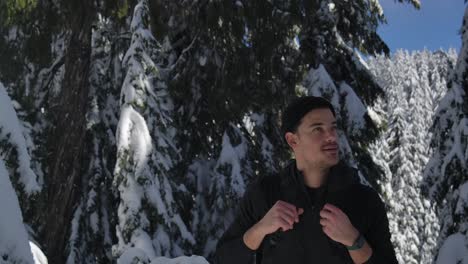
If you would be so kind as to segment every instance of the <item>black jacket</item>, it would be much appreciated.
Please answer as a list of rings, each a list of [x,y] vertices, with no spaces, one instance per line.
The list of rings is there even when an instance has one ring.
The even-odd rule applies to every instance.
[[[314,198],[308,195],[302,174],[297,170],[295,161],[292,161],[279,175],[263,177],[250,185],[243,197],[238,213],[234,221],[224,234],[218,243],[215,260],[219,264],[241,264],[246,263],[277,264],[294,264],[299,263],[316,264],[344,264],[353,262],[345,246],[328,238],[322,230],[319,213],[325,203],[330,203],[340,208],[349,218],[354,227],[361,232],[373,250],[373,254],[367,263],[389,264],[398,263],[391,243],[387,217],[384,205],[377,193],[372,188],[360,184],[357,173],[355,170],[340,163],[332,168],[323,187],[319,188]],[[295,223],[293,229],[285,232],[278,231],[265,237],[259,249],[255,251],[249,249],[243,242],[243,234],[264,216],[277,200],[283,200],[305,210],[301,216],[299,223]]]

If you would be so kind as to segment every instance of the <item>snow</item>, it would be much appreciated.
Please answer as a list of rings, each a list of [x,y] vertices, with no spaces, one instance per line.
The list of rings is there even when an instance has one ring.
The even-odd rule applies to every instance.
[[[37,192],[41,190],[41,187],[38,182],[36,175],[31,168],[31,158],[29,154],[25,137],[23,134],[24,130],[19,120],[15,111],[11,100],[7,93],[5,88],[1,82],[0,84],[0,139],[8,138],[7,141],[12,144],[13,144],[17,151],[18,155],[17,159],[18,161],[18,166],[17,170],[19,174],[19,181],[24,187],[24,191],[29,195]]]
[[[340,86],[340,90],[341,96],[345,98],[345,102],[344,103],[343,108],[346,109],[349,116],[348,119],[348,134],[353,135],[359,134],[361,130],[365,128],[365,122],[364,117],[367,111],[367,109],[351,87],[347,83],[343,82]]]
[[[468,210],[468,181],[459,187],[459,198],[455,209],[455,213],[460,215],[466,210]]]
[[[146,254],[144,250],[137,248],[133,247],[131,248],[127,248],[123,253],[117,260],[117,264],[140,263],[149,263],[150,261]]]
[[[210,264],[203,257],[197,256],[189,256],[191,257],[185,256],[181,256],[183,257],[179,257],[172,259],[161,257],[156,258],[151,261],[151,264]]]
[[[255,136],[255,128],[261,127],[263,126],[265,121],[265,117],[264,114],[253,113],[251,112],[249,113],[244,115],[243,120],[243,127],[248,131],[250,135]]]
[[[125,105],[122,110],[119,124],[117,130],[118,148],[118,152],[124,152],[131,149],[132,156],[131,158],[135,163],[135,176],[137,177],[143,169],[152,150],[152,140],[148,128],[144,119],[137,111],[135,111],[131,105]]]
[[[383,124],[383,120],[381,116],[375,111],[370,107],[367,108],[367,109],[369,116],[375,124],[379,127]]]
[[[253,121],[251,116],[250,114],[246,114],[245,116],[244,114],[243,123],[244,127],[245,127],[251,136],[255,135],[254,129],[255,125],[254,121]]]
[[[7,255],[7,262],[1,262],[4,263],[33,263],[33,258],[29,244],[28,236],[24,225],[21,211],[17,197],[9,178],[8,172],[2,159],[0,159],[0,200],[2,204],[2,212],[0,216],[0,257],[1,255],[4,261]]]
[[[377,14],[380,16],[382,16],[384,13],[382,6],[380,4],[379,0],[370,0],[371,6],[376,9],[377,9]]]
[[[78,234],[79,230],[79,220],[77,220],[81,217],[82,213],[82,207],[80,203],[80,206],[75,210],[72,222],[71,221],[71,226],[69,242],[72,249],[68,255],[66,263],[69,264],[77,263],[77,258],[75,250],[72,250],[78,245],[75,245],[75,241],[77,241]]]
[[[450,150],[445,156],[441,168],[441,174],[445,176],[447,166],[456,158],[460,160],[460,164],[466,168],[465,162],[468,157],[464,157],[463,144],[464,131],[468,125],[467,120],[468,119],[464,118],[458,123],[460,124],[454,123],[451,129],[454,133],[453,142]]]
[[[144,213],[139,213],[144,192],[143,188],[138,184],[137,180],[143,176],[147,165],[147,161],[152,150],[152,143],[148,128],[144,119],[131,105],[127,104],[122,107],[121,115],[117,130],[117,139],[118,153],[133,163],[131,175],[126,172],[126,182],[125,186],[120,185],[119,188],[121,200],[125,201],[125,205],[121,204],[118,209],[118,214],[119,222],[125,229],[127,226],[135,228],[132,232],[130,238],[131,243],[139,249],[125,245],[119,245],[118,251],[123,253],[118,259],[118,263],[130,263],[134,257],[145,258],[155,255],[152,247],[151,238],[141,228],[146,228],[149,222]],[[115,173],[119,174],[121,170],[126,170],[117,164]],[[124,231],[118,225],[117,230],[118,235]],[[136,225],[141,226],[139,229]],[[123,239],[119,237],[119,241]],[[143,181],[147,180],[142,178]]]
[[[444,241],[444,243],[440,249],[439,254],[435,263],[436,264],[468,264],[468,245],[466,237],[459,233],[451,235]]]
[[[340,105],[339,100],[339,95],[336,87],[331,77],[328,73],[324,66],[320,64],[317,69],[311,69],[306,76],[304,80],[304,86],[308,91],[308,95],[317,96],[326,96],[330,101],[334,107],[334,108],[338,110]]]
[[[226,132],[225,132],[223,136],[222,150],[219,156],[218,163],[216,170],[224,164],[231,164],[230,178],[230,187],[239,197],[244,193],[246,185],[243,175],[246,172],[242,172],[242,168],[241,161],[244,160],[247,152],[247,148],[246,143],[242,136],[242,142],[236,146],[233,146],[230,138]],[[231,124],[230,126],[233,131],[241,137],[241,133],[238,128]]]
[[[199,60],[199,64],[202,66],[205,66],[207,61],[207,57],[205,56],[200,56]]]
[[[29,243],[35,264],[48,264],[48,261],[45,255],[42,251],[34,242],[30,241],[29,242]]]

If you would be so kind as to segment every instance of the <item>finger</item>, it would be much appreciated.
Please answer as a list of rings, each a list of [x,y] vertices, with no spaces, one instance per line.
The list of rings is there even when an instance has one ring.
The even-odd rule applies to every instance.
[[[304,209],[302,208],[298,208],[298,215],[302,215],[304,213]]]
[[[290,208],[285,206],[281,204],[279,204],[278,207],[278,212],[286,214],[291,217],[291,218],[296,219],[297,215],[295,210],[291,210]]]
[[[305,211],[301,208],[297,208],[296,215],[296,220],[297,224],[299,221],[299,216],[303,214],[304,212]]]
[[[330,220],[335,218],[334,214],[331,212],[326,210],[322,210],[320,211],[320,215],[322,218],[329,219],[330,219]]]
[[[284,232],[290,229],[292,229],[292,225],[286,220],[280,217],[278,220],[279,222],[280,229]]]
[[[329,203],[328,203],[324,205],[324,209],[326,209],[332,212],[333,213],[338,213],[342,211],[337,207]]]
[[[331,204],[327,204],[326,207],[326,209],[334,214],[335,216],[340,218],[347,217],[347,215],[339,208]],[[325,207],[324,208],[325,210]]]
[[[295,206],[291,211],[290,207],[287,207],[281,204],[282,205],[279,205],[280,208],[284,208],[283,209],[288,211],[290,215],[294,217],[296,222],[299,222],[299,208],[298,210]]]
[[[288,225],[293,225],[294,221],[295,221],[294,217],[292,217],[286,214],[281,214],[280,212],[279,217],[288,223]]]
[[[302,208],[298,208],[295,206],[291,204],[280,200],[279,203],[280,206],[287,207],[290,212],[292,212],[296,222],[299,222],[299,215],[301,215],[304,211]]]
[[[329,225],[329,221],[327,221],[327,220],[322,218],[321,220],[320,218],[320,224],[324,227]]]
[[[280,216],[276,216],[274,220],[274,225],[276,225],[280,231],[286,231],[290,228],[290,224],[284,219]]]
[[[299,216],[303,214],[304,213],[304,209],[302,208],[297,208],[297,222],[299,222]]]
[[[285,207],[289,208],[292,211],[296,211],[296,207],[293,205],[284,201],[279,200],[278,203]]]

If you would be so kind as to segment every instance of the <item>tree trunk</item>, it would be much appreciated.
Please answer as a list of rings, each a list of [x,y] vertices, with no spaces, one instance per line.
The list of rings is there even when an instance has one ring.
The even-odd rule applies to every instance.
[[[45,209],[42,217],[44,225],[42,237],[47,254],[50,263],[65,263],[67,254],[66,247],[68,243],[72,219],[82,187],[80,183],[80,178],[84,169],[88,166],[83,159],[88,142],[84,142],[86,130],[86,115],[88,107],[88,98],[89,88],[88,79],[90,67],[91,43],[91,28],[95,12],[92,0],[66,2],[69,13],[69,22],[70,38],[65,58],[65,73],[60,93],[55,106],[51,108],[52,121],[55,120],[48,142],[49,154],[47,163],[48,171],[46,180],[47,184],[47,195]]]

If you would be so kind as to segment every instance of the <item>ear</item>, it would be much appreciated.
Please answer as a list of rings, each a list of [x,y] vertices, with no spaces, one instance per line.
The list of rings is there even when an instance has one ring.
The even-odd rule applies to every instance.
[[[295,136],[295,134],[291,132],[287,132],[285,135],[286,142],[287,142],[289,146],[293,149],[297,146],[297,141],[298,139],[296,134]]]

